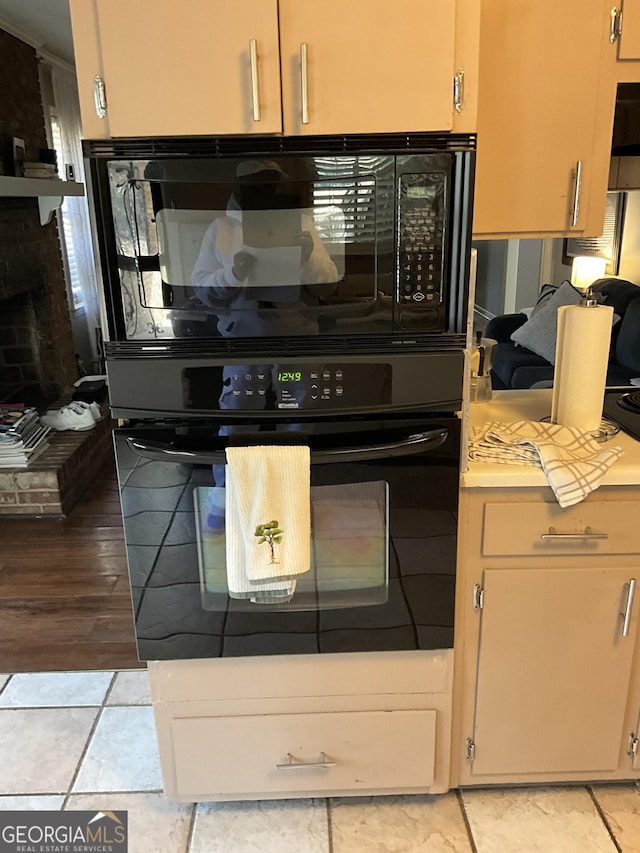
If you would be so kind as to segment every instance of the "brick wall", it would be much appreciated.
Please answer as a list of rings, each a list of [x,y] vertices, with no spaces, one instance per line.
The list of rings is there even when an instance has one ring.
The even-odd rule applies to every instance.
[[[68,515],[76,503],[91,486],[101,470],[113,457],[113,444],[112,431],[115,423],[108,418],[103,418],[92,430],[84,432],[67,431],[49,434],[48,439],[51,446],[26,469],[0,469],[0,518],[11,516],[57,516]]]
[[[73,344],[72,332],[56,218],[46,226],[40,226],[37,198],[0,198],[0,315],[8,314],[15,297],[28,292],[35,326],[27,341],[18,341],[21,348],[27,345],[35,347],[30,375],[36,376],[44,399],[59,397],[78,376]],[[43,110],[41,104],[37,57],[34,49],[0,29],[0,164],[7,175],[13,174],[12,141],[14,136],[24,139],[26,161],[38,161],[40,148],[47,147]],[[21,391],[12,384],[16,376],[15,365],[2,356],[3,343],[13,350],[16,342],[11,340],[9,323],[0,328],[0,399],[8,399]]]

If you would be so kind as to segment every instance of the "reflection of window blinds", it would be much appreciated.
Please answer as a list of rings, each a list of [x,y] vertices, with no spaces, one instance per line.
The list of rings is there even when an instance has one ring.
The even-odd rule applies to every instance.
[[[376,220],[378,220],[378,231],[384,222],[383,234],[377,236],[391,236],[393,220],[392,209],[386,210],[380,206],[380,193],[376,191],[378,180],[377,172],[388,168],[389,160],[385,157],[357,157],[349,158],[342,156],[333,161],[329,158],[318,158],[315,163],[319,180],[315,181],[313,192],[314,207],[324,208],[339,207],[344,215],[344,242],[349,243],[374,241],[376,236]],[[351,167],[354,177],[344,178],[345,174]],[[392,205],[392,195],[388,194],[388,203]]]
[[[613,250],[616,240],[616,229],[618,222],[618,193],[609,193],[607,199],[603,231],[601,236],[589,238],[570,238],[570,251],[572,255],[599,256],[612,260]]]
[[[601,236],[590,238],[565,238],[563,253],[563,262],[569,264],[575,256],[586,256],[606,258],[607,262],[606,273],[613,276],[618,274],[624,217],[626,194],[611,192],[607,194],[603,231]]]

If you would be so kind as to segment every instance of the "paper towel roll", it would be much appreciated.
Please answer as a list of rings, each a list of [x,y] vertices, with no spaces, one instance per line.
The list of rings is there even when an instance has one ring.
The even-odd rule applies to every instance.
[[[597,305],[593,306],[571,305],[558,308],[555,368],[552,401],[551,422],[588,431],[598,429],[601,423],[613,314],[612,306]]]

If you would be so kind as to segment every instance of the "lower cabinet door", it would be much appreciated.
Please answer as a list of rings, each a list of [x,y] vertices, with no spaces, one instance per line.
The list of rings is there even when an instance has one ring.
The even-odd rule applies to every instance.
[[[636,630],[636,617],[633,602],[633,572],[628,569],[531,569],[492,569],[484,571],[474,731],[472,776],[613,770],[618,766]]]
[[[426,789],[433,783],[435,758],[436,710],[403,710],[255,716],[195,717],[176,718],[171,722],[176,774],[176,785],[179,796],[205,799],[244,793],[293,794],[403,788]]]

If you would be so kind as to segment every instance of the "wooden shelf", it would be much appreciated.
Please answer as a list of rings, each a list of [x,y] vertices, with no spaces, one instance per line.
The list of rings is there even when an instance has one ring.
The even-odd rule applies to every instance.
[[[61,205],[63,196],[82,196],[86,193],[83,183],[44,178],[28,178],[5,176],[0,176],[0,197],[38,197],[41,224],[44,225],[50,222],[54,210]]]

